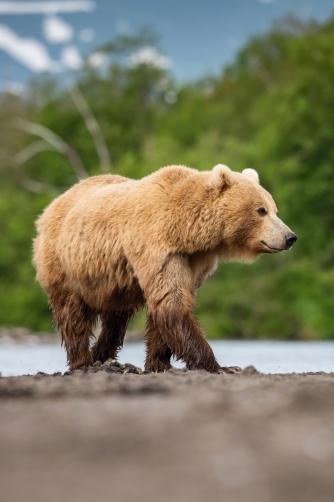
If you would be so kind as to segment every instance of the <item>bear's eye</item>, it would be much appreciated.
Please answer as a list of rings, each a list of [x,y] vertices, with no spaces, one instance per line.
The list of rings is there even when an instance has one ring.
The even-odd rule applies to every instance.
[[[257,209],[258,214],[262,216],[263,216],[267,215],[267,212],[265,208],[263,207],[259,207],[261,208]]]

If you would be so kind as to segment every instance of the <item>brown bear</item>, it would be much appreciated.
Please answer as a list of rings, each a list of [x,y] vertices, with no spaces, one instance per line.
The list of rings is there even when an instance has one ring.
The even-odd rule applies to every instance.
[[[169,369],[171,356],[184,361],[188,370],[200,369],[221,373],[237,371],[241,368],[222,368],[218,363],[194,314],[196,291],[216,268],[219,261],[239,261],[251,263],[263,253],[277,253],[290,248],[298,237],[278,218],[276,206],[270,194],[260,186],[257,172],[248,168],[241,173],[233,172],[226,166],[218,164],[212,171],[202,172],[183,166],[167,166],[140,180],[133,180],[115,175],[96,176],[80,182],[52,202],[37,220],[37,236],[34,242],[34,261],[37,271],[37,278],[46,291],[67,352],[68,362],[71,370],[115,357],[122,346],[126,329],[133,314],[141,307],[147,306],[146,355],[145,370],[164,371]],[[101,335],[91,349],[92,329],[99,316],[102,323]]]

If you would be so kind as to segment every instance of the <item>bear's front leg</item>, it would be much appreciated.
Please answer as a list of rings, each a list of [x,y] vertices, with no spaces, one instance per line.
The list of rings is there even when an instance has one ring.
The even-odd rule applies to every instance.
[[[145,336],[146,344],[146,351],[145,370],[155,372],[161,372],[169,370],[172,367],[170,361],[172,354],[171,350],[164,340],[160,332],[159,332],[154,324],[152,316],[149,313],[147,320],[147,328]]]
[[[204,337],[203,333],[193,312],[193,300],[189,292],[177,289],[169,292],[154,308],[150,308],[153,322],[165,345],[169,347],[172,353],[178,360],[182,359],[186,363],[186,367],[191,370],[199,370],[203,369],[210,372],[225,373],[216,360],[213,352],[210,346]],[[150,358],[151,365],[154,365],[154,359]]]
[[[204,336],[200,326],[194,314],[195,302],[192,292],[193,286],[192,274],[186,256],[174,255],[168,258],[159,272],[147,282],[148,286],[145,290],[145,295],[151,319],[150,325],[153,330],[155,341],[159,335],[161,339],[160,345],[155,343],[151,350],[149,342],[146,362],[147,368],[160,371],[161,355],[161,347],[168,347],[177,360],[182,359],[189,370],[205,370],[211,372],[225,373],[216,360],[213,351]],[[147,340],[150,341],[150,335]]]

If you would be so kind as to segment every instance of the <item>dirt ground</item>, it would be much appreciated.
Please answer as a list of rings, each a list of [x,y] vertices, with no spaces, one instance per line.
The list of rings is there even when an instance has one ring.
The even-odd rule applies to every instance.
[[[120,374],[108,372],[79,372],[65,376],[29,376],[0,378],[0,502],[84,502],[88,501],[129,502],[195,502],[199,501],[250,502],[334,502],[334,374],[264,375],[250,367],[240,375],[213,375],[202,372],[175,370],[162,374]]]

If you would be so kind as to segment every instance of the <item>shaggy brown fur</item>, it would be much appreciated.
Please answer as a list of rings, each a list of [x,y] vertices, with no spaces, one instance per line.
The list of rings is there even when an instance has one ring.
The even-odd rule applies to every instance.
[[[211,372],[236,372],[236,368],[220,368],[194,314],[196,290],[216,268],[219,260],[234,260],[252,262],[262,253],[274,253],[290,247],[296,238],[276,215],[276,206],[270,195],[259,185],[257,173],[251,169],[238,174],[219,164],[210,172],[201,172],[182,166],[166,167],[141,180],[136,181],[113,175],[97,176],[80,182],[50,204],[37,221],[37,236],[34,242],[34,260],[37,270],[37,278],[46,291],[67,352],[68,362],[71,369],[89,365],[94,361],[115,358],[122,345],[126,329],[134,312],[145,305],[148,309],[146,340],[147,346],[145,369],[155,371],[169,370],[171,355],[184,361],[189,369],[204,369]],[[102,321],[102,332],[94,346],[90,349],[93,325],[99,315]]]

